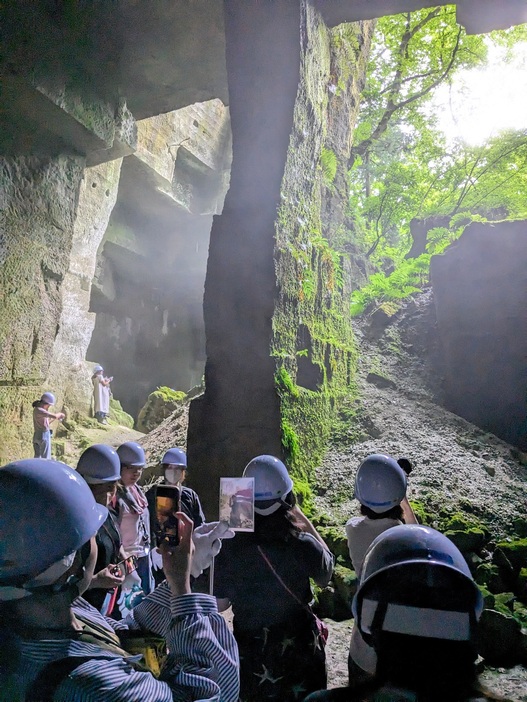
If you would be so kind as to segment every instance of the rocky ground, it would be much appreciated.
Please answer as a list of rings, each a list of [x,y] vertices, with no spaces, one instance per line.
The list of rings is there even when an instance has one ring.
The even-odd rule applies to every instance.
[[[524,456],[507,444],[447,411],[437,404],[440,399],[440,379],[437,375],[437,351],[430,318],[430,293],[426,292],[406,307],[387,328],[385,320],[359,320],[356,326],[356,336],[359,347],[359,367],[356,380],[359,400],[352,398],[342,407],[341,420],[336,429],[332,445],[318,471],[315,502],[318,513],[324,513],[344,532],[344,523],[352,516],[358,514],[358,503],[353,499],[354,477],[360,461],[370,453],[383,452],[399,457],[405,455],[413,461],[414,469],[410,478],[410,498],[423,503],[432,512],[446,507],[452,511],[460,510],[481,520],[492,532],[495,538],[500,538],[521,527],[527,515],[525,489],[527,474]],[[331,632],[327,648],[330,688],[346,684],[347,672],[346,663],[352,621],[327,621]],[[481,677],[491,690],[502,694],[514,702],[527,702],[527,670],[521,666],[508,669],[486,668]]]
[[[368,321],[361,321],[355,326],[360,352],[359,368],[356,380],[359,400],[350,400],[349,406],[343,408],[341,425],[317,475],[317,510],[330,514],[337,523],[344,523],[351,515],[358,514],[357,502],[353,500],[354,475],[361,460],[370,453],[387,453],[396,457],[408,456],[415,465],[410,480],[410,498],[425,503],[433,511],[445,507],[454,510],[459,508],[480,518],[496,537],[509,533],[517,520],[525,519],[527,503],[525,492],[527,477],[526,458],[511,446],[447,411],[436,403],[441,387],[434,366],[435,347],[430,338],[429,313],[429,293],[424,293],[408,306],[381,335]]]

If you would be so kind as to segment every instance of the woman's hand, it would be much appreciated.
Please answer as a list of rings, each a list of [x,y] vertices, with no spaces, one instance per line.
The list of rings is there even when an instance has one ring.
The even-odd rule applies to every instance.
[[[179,542],[177,546],[170,545],[167,541],[158,548],[162,555],[164,572],[173,595],[180,595],[190,593],[190,574],[192,559],[194,552],[194,545],[192,540],[193,522],[187,515],[179,511],[175,515],[178,519],[178,530]]]
[[[124,576],[121,571],[118,565],[109,565],[94,575],[90,583],[89,588],[90,589],[96,588],[109,589],[116,587],[122,584],[124,580]]]

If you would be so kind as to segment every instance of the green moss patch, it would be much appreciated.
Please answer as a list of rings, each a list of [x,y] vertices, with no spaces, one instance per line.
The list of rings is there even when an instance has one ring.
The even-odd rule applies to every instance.
[[[187,397],[185,392],[175,390],[166,386],[161,386],[149,395],[145,404],[139,413],[137,423],[137,430],[147,433],[155,428],[175,411],[181,408]]]

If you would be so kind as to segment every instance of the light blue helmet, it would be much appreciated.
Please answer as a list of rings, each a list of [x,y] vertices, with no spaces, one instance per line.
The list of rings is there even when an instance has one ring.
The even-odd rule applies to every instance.
[[[283,462],[272,455],[261,455],[252,459],[247,465],[243,473],[243,477],[254,477],[254,483],[255,512],[267,516],[278,510],[283,499],[293,489],[293,482]],[[258,506],[258,502],[267,504]]]
[[[407,476],[394,458],[381,454],[371,454],[360,465],[356,475],[355,486],[355,496],[361,504],[369,508],[374,512],[380,514],[388,511],[399,504],[406,494],[407,482]]]
[[[41,397],[40,401],[47,404],[54,405],[56,401],[56,399],[52,392],[44,392]]]
[[[112,447],[102,444],[95,444],[85,450],[78,461],[77,468],[78,473],[83,476],[88,484],[97,484],[116,481],[120,479],[120,460],[118,454]]]
[[[134,467],[144,467],[146,460],[144,450],[137,442],[129,441],[120,445],[117,450],[121,465],[126,465]]]
[[[187,459],[185,451],[179,448],[171,448],[166,451],[161,462],[164,464],[169,464],[183,467],[187,468]]]
[[[94,374],[104,370],[102,366],[98,364],[96,364],[93,368],[93,372]]]
[[[353,614],[363,638],[370,644],[377,632],[384,631],[412,636],[461,641],[471,640],[475,632],[475,624],[483,609],[482,596],[460,551],[446,536],[429,527],[418,525],[399,525],[386,530],[373,541],[366,553],[358,589],[353,601]]]
[[[52,460],[43,461],[37,458],[17,461],[0,468],[0,585],[21,585],[28,582],[64,557],[80,549],[98,530],[108,516],[108,510],[96,502],[86,482],[78,473],[62,463]]]

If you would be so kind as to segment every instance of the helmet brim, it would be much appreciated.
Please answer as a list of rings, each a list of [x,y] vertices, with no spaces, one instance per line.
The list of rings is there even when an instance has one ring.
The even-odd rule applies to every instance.
[[[455,573],[459,576],[465,578],[466,582],[471,585],[476,595],[475,610],[476,618],[479,618],[484,607],[483,597],[475,581],[470,578],[457,567],[444,562],[438,559],[414,558],[409,559],[395,563],[389,564],[384,567],[380,568],[373,573],[362,582],[360,584],[352,603],[352,612],[355,619],[357,615],[357,605],[359,598],[364,596],[364,591],[367,585],[372,583],[381,575],[395,569],[399,569],[403,566],[420,565],[439,567],[449,572]]]

